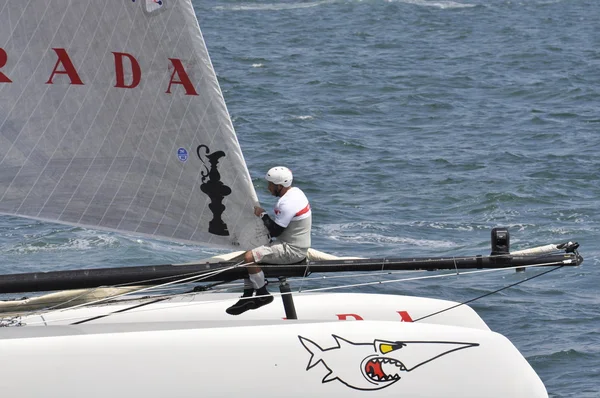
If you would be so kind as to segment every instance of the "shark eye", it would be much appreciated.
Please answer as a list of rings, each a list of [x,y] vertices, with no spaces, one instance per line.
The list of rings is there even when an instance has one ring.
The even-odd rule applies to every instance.
[[[382,354],[386,354],[392,351],[397,350],[407,345],[401,342],[382,342],[380,343],[379,344],[379,349]]]

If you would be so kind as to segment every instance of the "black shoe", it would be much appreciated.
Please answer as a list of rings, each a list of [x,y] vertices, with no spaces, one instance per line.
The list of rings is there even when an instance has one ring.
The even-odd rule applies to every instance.
[[[255,309],[256,308],[255,298],[251,297],[246,298],[242,297],[241,299],[232,306],[226,309],[226,313],[233,315],[239,315],[251,309]]]
[[[267,290],[266,285],[256,291],[256,295],[253,299],[255,306],[251,309],[256,309],[268,304],[270,304],[274,300],[273,296],[271,296]]]
[[[254,307],[250,309],[256,309],[273,302],[274,298],[269,293],[269,295],[261,297],[255,297],[252,299],[254,302]]]

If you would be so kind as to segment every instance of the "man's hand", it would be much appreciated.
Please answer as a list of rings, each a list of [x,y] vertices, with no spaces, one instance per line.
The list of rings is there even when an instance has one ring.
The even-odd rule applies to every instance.
[[[265,211],[263,208],[256,206],[254,206],[254,214],[258,217],[262,216],[260,215],[266,212]]]

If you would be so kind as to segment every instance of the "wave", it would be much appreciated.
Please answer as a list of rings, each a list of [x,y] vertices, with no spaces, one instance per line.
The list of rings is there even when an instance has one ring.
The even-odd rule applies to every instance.
[[[260,3],[251,4],[247,3],[243,4],[227,6],[217,6],[213,8],[216,10],[241,11],[275,11],[299,9],[317,7],[325,4],[329,4],[337,2],[337,0],[320,0],[322,1],[306,2],[292,2]]]
[[[476,4],[462,3],[457,2],[453,1],[442,1],[420,0],[388,0],[388,2],[398,2],[402,3],[428,7],[433,7],[443,9],[448,9],[469,8],[476,7]]]
[[[527,358],[533,362],[554,361],[568,361],[580,359],[585,359],[593,358],[597,355],[592,353],[579,351],[575,349],[569,349],[567,350],[563,350],[551,353],[552,354],[538,355],[529,357]]]
[[[322,1],[302,2],[287,2],[265,3],[247,3],[235,5],[223,6],[217,6],[213,8],[216,10],[239,11],[274,11],[289,10],[311,8],[339,2],[339,0],[320,0]],[[442,9],[457,9],[478,7],[478,4],[462,3],[454,1],[426,0],[386,0],[386,2],[393,3],[393,2],[402,3],[426,7],[430,7]]]
[[[119,238],[115,236],[107,234],[99,234],[89,231],[89,236],[80,236],[73,238],[67,238],[50,234],[29,237],[25,242],[20,242],[8,247],[2,248],[6,254],[27,254],[41,252],[51,252],[70,251],[77,252],[109,247],[118,247],[120,244]]]
[[[352,242],[362,244],[374,243],[377,244],[402,244],[419,247],[437,248],[441,248],[445,249],[459,246],[454,242],[442,240],[417,239],[398,236],[389,236],[373,233],[362,233],[347,235],[338,234],[329,235],[329,238],[337,241]]]

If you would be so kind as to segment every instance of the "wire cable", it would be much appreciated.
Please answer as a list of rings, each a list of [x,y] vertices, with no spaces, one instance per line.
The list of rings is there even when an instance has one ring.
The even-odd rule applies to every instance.
[[[501,288],[496,290],[474,298],[447,308],[430,314],[413,320],[415,322],[428,318],[453,309],[458,307],[478,300],[491,295],[495,294],[499,292],[518,285],[541,276],[557,270],[565,266],[564,265],[560,265],[556,267],[527,278],[520,281]]]

